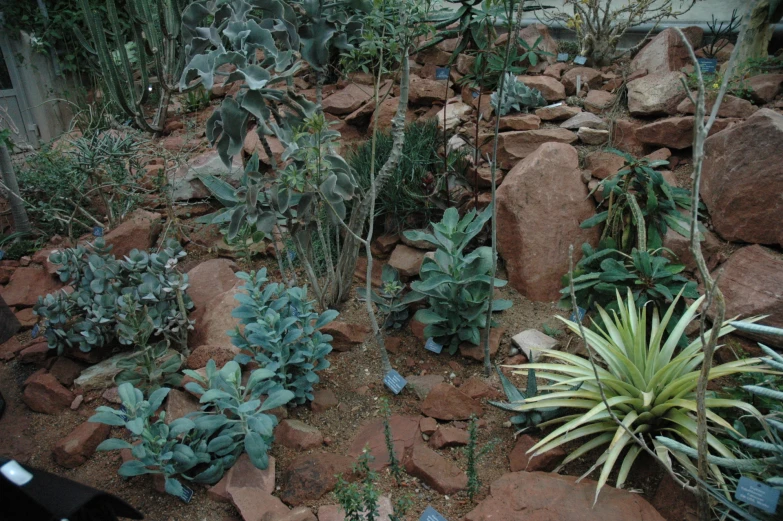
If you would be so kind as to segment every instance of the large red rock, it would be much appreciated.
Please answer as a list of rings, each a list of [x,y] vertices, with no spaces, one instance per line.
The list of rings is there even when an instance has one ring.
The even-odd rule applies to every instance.
[[[288,505],[297,506],[309,501],[314,501],[333,490],[337,482],[337,476],[342,475],[344,479],[349,480],[352,476],[352,469],[355,458],[327,453],[318,453],[310,455],[303,455],[289,463],[282,475],[280,499]]]
[[[63,286],[62,284],[44,269],[38,266],[17,267],[10,278],[9,282],[4,288],[0,288],[0,294],[5,302],[10,307],[27,307],[32,306],[36,303],[39,296],[45,297],[48,293],[53,293]]]
[[[634,116],[654,116],[670,114],[676,114],[678,105],[686,96],[686,92],[681,81],[686,78],[682,72],[667,72],[669,73],[652,74],[642,77],[628,83],[628,106],[630,113]]]
[[[231,501],[239,513],[244,521],[257,521],[280,520],[290,512],[287,506],[278,498],[266,492],[255,487],[243,487],[232,489],[230,493]]]
[[[574,143],[578,138],[575,133],[558,127],[525,131],[506,132],[498,134],[498,163],[501,168],[511,169],[521,160],[533,153],[544,143],[563,143],[567,144]],[[493,144],[490,138],[482,148],[482,153],[491,155]],[[490,134],[483,137],[490,137]]]
[[[693,142],[693,129],[695,120],[695,116],[685,116],[681,117],[673,117],[659,120],[648,124],[641,127],[636,130],[636,137],[641,142],[650,145],[662,146],[679,150],[691,147]],[[710,130],[710,136],[729,127],[739,120],[734,119],[716,119]]]
[[[631,70],[647,69],[650,74],[655,74],[678,71],[687,65],[692,64],[688,50],[687,45],[672,27],[661,32],[648,43],[634,58],[631,63]],[[689,42],[695,49],[700,46],[703,36],[703,29],[696,27],[687,27],[682,30]]]
[[[663,247],[667,248],[676,256],[677,262],[684,265],[688,271],[696,273],[698,269],[695,259],[690,250],[690,240],[669,228],[663,238]],[[705,229],[702,233],[704,239],[701,243],[702,252],[708,269],[712,270],[719,264],[727,260],[726,251],[726,245],[713,233]]]
[[[576,263],[583,242],[598,243],[599,228],[581,229],[579,224],[596,213],[594,206],[587,198],[588,190],[581,178],[577,150],[568,144],[546,143],[512,169],[497,192],[498,250],[506,263],[510,284],[528,298],[537,301],[553,301],[558,299],[562,276],[569,270],[569,246],[574,245]]]
[[[239,281],[235,275],[239,268],[234,262],[228,259],[217,258],[208,260],[199,264],[187,272],[189,283],[187,292],[193,302],[195,309],[193,315],[202,315],[210,303],[221,294],[233,288]]]
[[[539,440],[527,434],[523,434],[518,439],[509,455],[510,470],[513,472],[523,471],[532,472],[540,471],[549,472],[555,469],[562,460],[566,457],[566,453],[562,446],[552,449],[543,454],[534,457],[528,452]]]
[[[758,110],[750,101],[730,95],[725,95],[719,108],[718,113],[718,117],[725,118],[747,118]],[[695,114],[695,106],[691,100],[686,97],[677,107],[677,112],[685,114]],[[705,101],[706,116],[710,115],[714,104],[714,99]],[[695,100],[698,92],[694,91],[691,94]]]
[[[334,321],[320,328],[321,333],[331,335],[333,338],[331,344],[334,350],[339,352],[343,352],[348,350],[367,341],[371,334],[371,330],[369,326],[341,321]]]
[[[37,372],[25,381],[25,386],[22,400],[32,411],[48,414],[56,414],[70,407],[75,397],[73,393],[64,387],[53,375],[43,372]]]
[[[541,120],[538,116],[530,114],[509,114],[500,118],[500,131],[513,130],[517,131],[522,130],[534,130],[540,128]]]
[[[373,88],[365,85],[358,85],[351,83],[344,88],[338,91],[324,99],[322,104],[324,112],[335,115],[345,115],[350,114],[358,109],[365,103],[371,99],[373,95]]]
[[[304,451],[319,447],[323,444],[323,437],[320,431],[316,428],[298,420],[286,419],[281,422],[275,429],[275,441],[285,447],[297,450]]]
[[[446,100],[452,98],[455,94],[450,85],[447,90],[445,80],[440,80],[424,79],[411,74],[409,88],[409,103],[416,105],[429,105],[436,102],[442,103]]]
[[[388,264],[396,269],[399,273],[401,277],[405,280],[418,276],[426,252],[403,244],[398,244],[394,249],[389,259]]]
[[[551,102],[563,100],[566,98],[565,88],[561,82],[549,76],[530,76],[522,75],[517,77],[519,81],[529,87],[540,91],[543,96],[546,100]]]
[[[680,486],[670,477],[668,473],[665,473],[659,484],[651,501],[652,506],[668,521],[697,521],[698,519],[696,508],[697,500],[694,494],[684,489]]]
[[[623,120],[619,119],[614,122],[611,129],[612,135],[612,142],[614,147],[625,152],[638,156],[644,155],[644,146],[636,137],[636,130],[642,126],[641,122],[634,120]]]
[[[232,311],[240,304],[233,296],[243,292],[238,286],[217,296],[211,300],[206,310],[201,316],[201,320],[196,322],[193,332],[189,335],[188,344],[192,347],[204,345],[225,345],[229,340],[227,331],[235,329],[239,324],[239,320],[231,316]]]
[[[17,354],[25,349],[26,345],[21,343],[16,337],[12,337],[0,346],[0,361],[8,361],[14,358]]]
[[[453,494],[467,487],[468,479],[466,474],[460,468],[431,449],[423,445],[417,445],[406,451],[403,464],[407,473],[419,479],[433,489],[442,494]]]
[[[748,78],[747,83],[751,91],[751,95],[756,103],[767,103],[774,100],[783,90],[783,74],[762,74]]]
[[[720,274],[713,272],[713,277],[719,277],[719,286],[725,298],[727,318],[738,316],[745,318],[760,315],[769,315],[760,323],[779,328],[783,327],[783,259],[777,254],[759,245],[753,245],[738,249],[720,269]],[[767,336],[761,337],[739,331],[737,333],[763,342],[768,345],[783,346],[783,338],[775,336]]]
[[[111,252],[116,258],[121,259],[130,253],[132,249],[148,250],[155,244],[162,229],[162,214],[151,212],[142,209],[138,209],[124,222],[104,235],[105,242],[113,246]]]
[[[468,444],[469,440],[469,436],[466,430],[448,426],[443,426],[438,428],[428,441],[428,445],[432,448],[438,450],[451,447],[464,446]]]
[[[580,107],[569,106],[564,103],[554,106],[549,106],[536,109],[535,113],[542,121],[556,121],[569,119],[582,111]]]
[[[703,200],[709,211],[715,230],[726,240],[754,243],[783,245],[783,228],[780,224],[780,216],[783,209],[783,164],[779,154],[783,147],[783,115],[768,109],[761,109],[743,122],[708,138],[705,143],[705,154],[701,192]]]
[[[597,89],[602,85],[603,81],[602,73],[595,69],[587,67],[575,67],[565,72],[560,80],[564,86],[566,94],[570,96],[576,94],[576,87],[577,77],[580,77],[580,85],[584,88],[585,86],[591,89]]]
[[[452,385],[445,383],[441,383],[434,387],[420,405],[421,412],[427,416],[440,420],[446,421],[459,420],[467,420],[474,416],[479,417],[483,415],[483,410],[480,404]]]
[[[360,429],[351,443],[347,454],[356,460],[366,448],[374,457],[369,466],[374,470],[380,470],[389,465],[389,455],[385,441],[383,420],[376,420],[365,425]],[[389,421],[392,436],[395,455],[398,461],[402,460],[406,450],[414,445],[423,443],[419,427],[420,417],[416,416],[392,415]]]
[[[74,468],[80,466],[86,462],[94,453],[98,445],[107,438],[111,430],[111,426],[98,423],[92,423],[88,421],[83,423],[78,426],[69,434],[64,438],[58,441],[53,450],[53,456],[56,463],[66,468]]]
[[[464,517],[462,521],[666,521],[641,495],[604,485],[597,501],[593,506],[597,482],[586,478],[578,482],[577,477],[560,475],[542,472],[513,472],[504,475],[490,485],[490,495]]]
[[[259,469],[252,464],[247,453],[242,453],[236,462],[224,475],[218,483],[211,487],[208,491],[209,497],[216,501],[227,502],[231,501],[230,493],[233,489],[244,488],[255,488],[263,492],[270,494],[274,493],[275,489],[275,458],[270,455],[268,465],[266,469]]]

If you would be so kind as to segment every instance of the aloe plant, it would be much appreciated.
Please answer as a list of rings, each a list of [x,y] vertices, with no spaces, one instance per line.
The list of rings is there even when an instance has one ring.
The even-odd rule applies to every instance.
[[[678,341],[705,299],[701,297],[688,307],[670,334],[666,333],[668,323],[672,318],[679,295],[660,318],[657,308],[652,307],[652,319],[648,321],[647,306],[638,309],[631,294],[623,300],[618,293],[618,311],[611,314],[598,307],[605,328],[584,331],[585,339],[596,365],[577,355],[551,350],[545,351],[545,355],[561,363],[545,362],[511,366],[519,370],[537,369],[539,377],[554,382],[544,388],[552,392],[528,399],[514,409],[523,412],[544,407],[561,407],[584,410],[543,423],[542,428],[558,426],[529,450],[534,456],[573,441],[590,437],[564,459],[562,466],[596,448],[606,448],[587,474],[600,467],[595,499],[623,455],[616,483],[618,488],[623,486],[641,448],[626,429],[650,442],[658,451],[664,448],[655,436],[665,433],[694,448],[697,444],[696,405],[696,388],[704,356],[701,338],[678,350]],[[705,401],[707,409],[706,416],[713,425],[732,430],[731,426],[714,411],[719,408],[737,408],[755,416],[761,415],[752,405],[741,401],[708,397]],[[768,372],[759,358],[749,358],[711,367],[709,380],[746,372]],[[710,451],[724,458],[735,459],[730,449],[713,434],[708,434],[707,441]],[[581,337],[583,329],[574,322],[558,317],[573,332]],[[719,334],[724,335],[736,329],[727,323],[720,325]],[[723,476],[717,467],[711,468],[719,481]],[[576,381],[582,384],[578,391],[570,388]]]
[[[496,279],[491,287],[492,254],[490,247],[480,247],[465,255],[464,251],[472,240],[478,235],[492,214],[492,204],[479,214],[473,209],[461,219],[456,208],[447,209],[441,222],[432,224],[433,234],[420,231],[405,231],[405,236],[412,241],[425,241],[437,247],[434,258],[425,257],[420,270],[421,280],[411,283],[412,290],[426,297],[430,308],[418,310],[414,318],[425,325],[424,334],[442,345],[448,345],[450,354],[455,354],[461,342],[469,342],[477,346],[480,341],[480,331],[487,326],[487,311],[494,292],[494,287],[504,287],[508,281]],[[500,312],[512,306],[511,300],[495,299],[492,304],[492,312]]]
[[[424,295],[414,291],[403,294],[406,285],[400,281],[399,272],[389,264],[383,264],[381,276],[381,287],[379,292],[371,291],[371,301],[375,303],[382,317],[385,317],[383,327],[387,329],[400,329],[405,323],[409,316],[408,306],[412,303],[423,299]],[[366,300],[367,296],[366,288],[357,288],[357,293],[361,300]]]

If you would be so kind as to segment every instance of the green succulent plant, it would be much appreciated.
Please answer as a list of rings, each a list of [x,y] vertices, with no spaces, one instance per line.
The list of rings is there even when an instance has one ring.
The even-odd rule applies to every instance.
[[[604,327],[584,331],[585,340],[593,354],[596,365],[578,355],[552,350],[543,351],[545,355],[561,363],[545,362],[511,366],[519,370],[537,369],[539,377],[554,382],[544,388],[551,392],[527,399],[514,409],[520,412],[546,407],[560,407],[583,410],[541,424],[542,428],[560,425],[527,451],[535,456],[574,441],[590,437],[563,460],[564,465],[599,447],[606,448],[586,474],[601,467],[595,499],[623,454],[616,485],[622,487],[641,449],[624,428],[648,440],[656,450],[663,450],[655,436],[664,433],[692,447],[696,446],[696,388],[704,355],[700,338],[681,349],[677,348],[679,338],[694,317],[705,297],[701,297],[687,308],[671,333],[667,335],[667,324],[672,318],[679,295],[661,318],[656,307],[652,309],[652,319],[648,321],[647,306],[638,309],[631,294],[623,300],[618,293],[618,311],[611,314],[599,307]],[[737,408],[756,416],[761,415],[752,405],[738,400],[727,400],[711,396],[706,398],[707,418],[711,425],[732,430],[731,426],[714,411],[719,408]],[[768,371],[757,357],[713,366],[709,374],[709,380],[740,373]],[[710,452],[733,460],[732,451],[713,434],[708,434],[707,440]],[[574,322],[558,317],[574,334],[582,336],[582,329]],[[734,330],[728,323],[720,326],[720,334],[724,335]],[[712,471],[719,481],[723,478],[718,468],[713,466]],[[582,384],[578,391],[571,388],[577,382]],[[624,425],[619,427],[612,416]]]
[[[135,387],[148,391],[153,391],[164,386],[178,386],[182,380],[182,375],[179,371],[183,362],[182,356],[178,353],[169,350],[167,342],[157,342],[152,345],[143,347],[136,353],[129,357],[117,362],[117,368],[122,369],[115,378],[116,384],[130,383]]]
[[[34,313],[43,318],[49,347],[58,349],[61,354],[63,349],[76,347],[85,352],[111,344],[115,340],[124,345],[134,345],[139,343],[141,325],[151,325],[153,336],[161,336],[180,345],[186,345],[187,331],[193,327],[186,314],[194,305],[187,294],[188,276],[176,271],[177,261],[187,254],[175,240],[169,240],[161,251],[153,253],[133,249],[123,261],[115,259],[103,238],[98,238],[93,244],[52,252],[50,261],[61,266],[57,271],[60,280],[73,288],[72,292],[61,291],[41,297],[33,308]],[[141,316],[143,320],[132,319]]]
[[[422,300],[425,296],[414,291],[403,295],[406,285],[401,282],[398,271],[389,264],[384,264],[381,276],[381,287],[379,292],[371,291],[372,302],[376,304],[379,312],[384,319],[383,327],[387,329],[400,329],[408,319],[409,315],[408,306],[412,303]],[[366,300],[366,288],[357,288],[357,293],[361,300]]]
[[[232,316],[239,319],[244,328],[238,327],[229,333],[232,343],[242,351],[234,359],[243,365],[253,361],[273,373],[259,385],[258,392],[271,393],[283,390],[292,391],[294,403],[305,403],[313,399],[313,386],[320,381],[317,372],[330,367],[326,355],[331,352],[331,336],[318,330],[338,317],[338,311],[328,310],[320,314],[315,311],[312,301],[307,300],[306,288],[295,287],[287,288],[282,284],[268,282],[266,269],[262,268],[259,272],[237,273],[237,277],[246,282],[241,288],[245,291],[234,296],[241,304],[232,311]]]
[[[496,369],[508,401],[504,402],[490,400],[488,403],[503,410],[519,413],[510,418],[511,423],[519,429],[518,433],[537,428],[541,424],[562,416],[565,412],[562,407],[546,407],[519,412],[518,407],[528,399],[539,396],[535,369],[528,369],[526,392],[520,391],[503,373],[500,369]],[[578,384],[571,390],[578,390]]]
[[[467,255],[463,253],[472,239],[476,237],[493,213],[491,204],[480,215],[473,209],[461,219],[456,208],[450,208],[445,211],[442,222],[432,224],[433,234],[417,231],[405,231],[405,236],[412,241],[425,241],[437,247],[434,258],[425,257],[420,270],[421,280],[411,283],[412,290],[427,297],[429,308],[417,311],[414,318],[425,325],[424,334],[444,346],[448,345],[451,355],[456,352],[461,342],[468,342],[478,345],[480,341],[480,332],[486,325],[489,302],[493,297],[494,289],[490,284],[490,274],[492,266],[492,253],[490,247],[479,247]],[[498,312],[512,307],[511,301],[503,299],[493,299],[492,312]],[[495,278],[494,287],[506,286],[507,281]]]
[[[503,95],[501,100],[498,92],[493,92],[490,98],[491,104],[500,116],[505,115],[513,111],[517,112],[531,108],[542,107],[548,104],[547,103],[541,92],[534,88],[529,87],[517,79],[515,75],[511,73],[506,73],[503,85]]]

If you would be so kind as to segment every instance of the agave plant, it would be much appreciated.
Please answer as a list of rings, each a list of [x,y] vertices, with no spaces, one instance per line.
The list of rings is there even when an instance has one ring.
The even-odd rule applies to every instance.
[[[497,372],[500,378],[503,389],[508,401],[507,402],[489,401],[490,404],[501,409],[512,412],[518,412],[516,408],[519,405],[525,403],[525,400],[538,396],[538,390],[535,369],[528,369],[526,392],[520,391],[503,373],[498,367]],[[545,407],[543,408],[524,411],[510,418],[511,423],[520,429],[516,434],[523,432],[530,429],[535,429],[544,422],[552,420],[563,414],[563,409],[560,407]],[[578,384],[571,389],[576,390],[580,385]]]
[[[513,110],[518,112],[530,108],[541,107],[546,105],[547,103],[541,92],[534,88],[529,87],[517,79],[515,75],[511,73],[506,73],[502,98],[495,91],[491,96],[491,105],[501,116],[507,114]]]
[[[534,456],[575,440],[591,437],[564,459],[562,466],[598,447],[607,447],[587,474],[602,466],[596,490],[595,501],[619,459],[624,454],[616,482],[618,489],[623,486],[641,449],[625,429],[648,440],[657,449],[664,449],[654,435],[664,433],[691,447],[696,447],[696,389],[703,358],[702,343],[699,338],[678,352],[677,342],[703,302],[703,296],[689,306],[669,334],[666,327],[672,318],[679,294],[661,319],[657,308],[653,308],[651,321],[647,317],[647,305],[638,309],[630,290],[625,300],[617,293],[619,313],[598,308],[604,325],[584,332],[586,342],[594,355],[595,367],[588,360],[573,354],[547,350],[546,355],[562,363],[533,363],[511,367],[520,370],[537,369],[539,377],[554,382],[542,388],[552,392],[527,399],[514,409],[521,412],[547,407],[563,407],[585,411],[545,422],[542,427],[562,424],[530,449]],[[735,407],[756,416],[761,415],[753,406],[741,401],[708,397],[706,401],[708,421],[713,425],[732,430],[732,426],[715,413],[713,409]],[[746,372],[767,372],[759,358],[751,358],[714,366],[709,373],[710,379]],[[735,457],[730,449],[711,433],[706,439],[711,452],[730,459]],[[574,322],[558,317],[572,331],[581,337],[581,328]],[[736,329],[727,323],[720,328],[720,336]],[[712,465],[711,470],[719,481],[723,479],[719,469]],[[581,387],[575,391],[572,386],[580,383]]]

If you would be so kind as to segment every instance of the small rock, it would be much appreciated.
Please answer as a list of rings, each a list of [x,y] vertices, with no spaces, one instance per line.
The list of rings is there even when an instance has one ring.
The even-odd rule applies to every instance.
[[[25,349],[26,346],[20,343],[16,337],[12,337],[0,346],[0,360],[4,361],[8,361],[12,359],[20,352]]]
[[[406,451],[403,463],[406,472],[412,476],[416,477],[433,489],[442,494],[453,494],[467,487],[467,476],[453,463],[447,460],[429,448],[423,445],[417,445]]]
[[[482,329],[480,335],[480,344],[477,346],[469,342],[464,342],[460,344],[459,349],[461,355],[467,358],[471,358],[478,361],[484,361],[484,340],[486,337],[485,329]],[[489,343],[490,356],[492,357],[497,353],[502,337],[505,332],[505,328],[491,328]]]
[[[43,296],[55,292],[62,287],[62,283],[56,279],[40,266],[31,266],[29,267],[20,267],[15,269],[8,283],[2,290],[1,294],[6,304],[10,307],[30,307],[36,304],[39,296]]]
[[[513,131],[528,130],[534,130],[540,128],[541,119],[539,116],[530,114],[513,114],[509,115],[503,116],[500,119],[500,131],[515,130]]]
[[[470,419],[474,415],[479,417],[483,415],[483,410],[481,405],[452,385],[443,383],[434,387],[426,398],[420,405],[420,410],[426,415],[443,421],[462,420]]]
[[[540,108],[535,111],[535,114],[543,121],[550,121],[567,120],[582,112],[580,107],[569,106],[563,103],[557,105]]]
[[[609,130],[601,130],[584,127],[577,130],[577,135],[582,142],[588,145],[600,145],[606,142],[609,138]]]
[[[319,447],[323,444],[323,437],[319,430],[298,420],[293,420],[289,419],[281,421],[275,430],[275,441],[286,447],[297,450],[304,451]]]
[[[546,100],[551,102],[564,100],[566,96],[565,88],[561,82],[549,76],[531,76],[521,75],[523,76],[516,76],[519,81],[529,87],[540,91],[543,96]]]
[[[351,457],[325,453],[318,453],[310,455],[303,455],[290,462],[281,477],[281,492],[279,496],[281,500],[290,505],[297,506],[306,502],[317,500],[325,494],[333,490],[337,482],[337,476],[341,475],[348,480],[352,477],[352,468],[355,460]]]
[[[457,428],[444,426],[436,430],[429,440],[428,445],[432,448],[438,450],[449,447],[464,446],[468,444],[469,436],[467,431]]]
[[[289,513],[289,510],[281,500],[274,496],[255,487],[242,487],[232,489],[230,493],[231,500],[244,521],[256,521],[277,520]]]
[[[501,398],[501,393],[489,385],[483,380],[475,376],[470,378],[461,385],[458,389],[474,400],[479,400],[485,398],[489,398],[494,399]]]
[[[687,96],[681,82],[686,76],[680,72],[668,72],[670,73],[648,75],[628,83],[628,105],[630,113],[634,116],[653,116],[677,113],[677,106]]]
[[[365,103],[371,99],[373,94],[373,88],[366,86],[361,86],[354,84],[348,84],[346,87],[325,98],[322,103],[324,112],[335,115],[348,115],[360,108]]]
[[[412,248],[404,244],[398,244],[393,251],[389,260],[388,264],[398,270],[402,279],[406,280],[418,276],[423,260],[425,252],[424,251]]]
[[[189,413],[199,411],[201,407],[198,399],[187,393],[176,389],[171,389],[166,399],[165,410],[166,414],[164,423],[169,424],[176,419],[184,417]]]
[[[367,341],[371,331],[369,327],[362,325],[349,323],[341,321],[334,321],[320,328],[321,333],[331,335],[333,338],[331,344],[334,350],[339,352],[343,352],[348,350],[355,346],[360,345]]]
[[[33,341],[34,343],[25,346],[22,350],[18,352],[17,357],[18,361],[25,364],[33,364],[42,367],[48,366],[55,351],[49,348],[45,338],[40,338]]]
[[[527,434],[523,434],[518,439],[513,449],[509,454],[510,468],[512,472],[523,471],[533,472],[538,471],[543,471],[548,472],[554,470],[562,460],[566,457],[566,453],[562,446],[552,449],[540,455],[533,457],[533,454],[528,452],[539,440]]]
[[[275,490],[275,472],[276,462],[274,457],[269,456],[268,460],[269,462],[266,469],[259,469],[252,464],[247,453],[242,453],[236,462],[224,475],[218,483],[208,489],[208,494],[211,499],[222,502],[231,502],[230,490],[242,488],[254,488],[271,495]]]
[[[53,450],[53,456],[56,463],[66,468],[75,468],[82,465],[91,457],[98,445],[107,438],[111,430],[111,426],[98,423],[93,423],[88,421],[81,424],[64,438],[57,442]]]
[[[374,458],[369,465],[372,469],[378,471],[389,465],[389,456],[385,441],[384,428],[384,421],[380,419],[363,425],[351,443],[347,454],[356,460],[367,448]],[[421,433],[419,429],[420,416],[407,415],[392,415],[389,420],[389,425],[392,433],[394,452],[399,462],[402,458],[406,450],[417,443],[421,443]]]
[[[422,417],[419,422],[419,429],[423,435],[430,436],[436,432],[439,427],[437,422],[435,419],[428,417]]]
[[[70,406],[71,410],[78,410],[84,399],[84,395],[80,394],[76,396],[76,397],[73,401]]]
[[[319,413],[335,407],[338,405],[339,401],[334,392],[330,389],[323,389],[313,392],[313,399],[310,403],[311,410],[315,413]]]
[[[533,362],[537,361],[541,355],[541,350],[553,349],[558,345],[558,341],[534,329],[530,329],[522,332],[512,337],[512,342],[524,353],[527,358]]]
[[[576,130],[580,128],[586,128],[599,129],[603,130],[608,129],[608,126],[604,120],[598,116],[590,112],[581,112],[560,124],[560,127],[571,130]]]
[[[585,85],[591,89],[597,89],[601,87],[603,80],[601,72],[597,70],[587,67],[575,67],[565,72],[562,77],[561,81],[565,88],[566,94],[570,96],[577,94],[576,87],[577,76],[579,76],[581,80],[581,85],[584,89]]]
[[[444,382],[443,376],[439,375],[430,374],[421,376],[413,375],[406,376],[406,378],[408,385],[416,394],[419,400],[424,400],[435,386]]]
[[[85,391],[105,388],[113,385],[115,376],[122,370],[116,366],[118,362],[132,356],[132,353],[121,353],[89,367],[82,371],[79,377],[74,380],[74,384]]]
[[[596,114],[602,113],[612,108],[617,98],[615,94],[601,90],[591,90],[585,98],[584,105],[586,110]]]
[[[83,370],[83,366],[65,357],[58,357],[48,371],[61,383],[66,387],[70,387]]]
[[[25,385],[22,400],[31,410],[46,414],[56,414],[70,407],[75,397],[73,393],[64,387],[53,375],[40,371],[35,373],[25,381]]]

